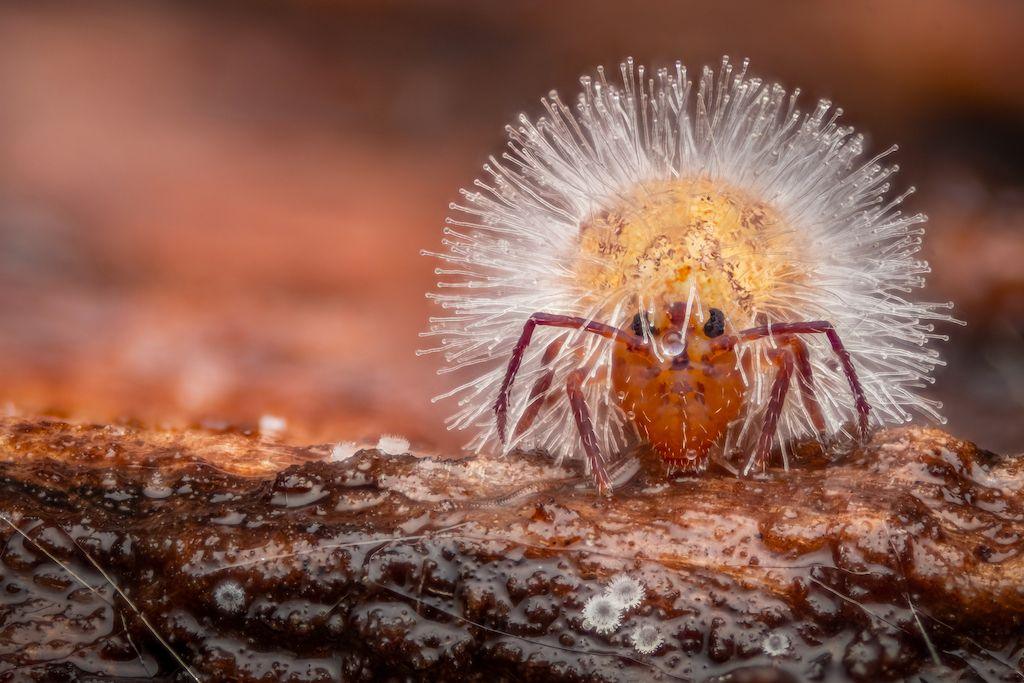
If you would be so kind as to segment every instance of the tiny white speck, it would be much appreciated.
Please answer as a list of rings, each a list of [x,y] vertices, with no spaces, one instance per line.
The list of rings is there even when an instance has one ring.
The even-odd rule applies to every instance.
[[[350,442],[339,442],[332,447],[329,458],[330,462],[342,462],[352,457],[359,449],[358,443]]]
[[[265,414],[260,417],[258,425],[259,432],[263,437],[274,438],[280,435],[287,427],[287,422],[285,418],[269,414]]]
[[[400,436],[392,435],[382,435],[376,445],[376,449],[388,455],[400,455],[408,453],[410,448],[410,444],[408,440]]]
[[[246,602],[246,597],[244,589],[237,581],[231,580],[227,580],[217,585],[213,592],[213,598],[218,609],[223,612],[229,614],[236,614],[241,612],[245,608]]]
[[[631,639],[635,650],[641,654],[653,654],[664,643],[664,639],[658,627],[651,623],[644,623],[637,627],[631,634]]]
[[[615,631],[621,622],[622,609],[605,595],[591,597],[584,606],[583,613],[583,626],[600,634],[609,634]]]
[[[762,648],[765,653],[770,656],[779,656],[784,655],[789,652],[791,644],[790,638],[785,633],[769,633],[765,638],[762,644]]]
[[[605,595],[620,608],[624,610],[632,609],[641,603],[645,595],[645,588],[641,582],[626,574],[620,574],[613,578],[605,591]]]

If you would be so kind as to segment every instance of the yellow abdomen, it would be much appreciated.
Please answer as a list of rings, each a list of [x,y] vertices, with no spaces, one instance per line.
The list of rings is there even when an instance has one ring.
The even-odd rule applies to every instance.
[[[694,287],[704,309],[719,307],[734,326],[750,326],[765,300],[778,300],[779,290],[806,277],[801,265],[811,246],[802,243],[776,210],[745,192],[716,181],[698,178],[643,183],[608,209],[600,211],[580,227],[580,253],[574,269],[582,290],[592,292],[596,302],[616,290],[632,290],[656,306],[686,299]]]

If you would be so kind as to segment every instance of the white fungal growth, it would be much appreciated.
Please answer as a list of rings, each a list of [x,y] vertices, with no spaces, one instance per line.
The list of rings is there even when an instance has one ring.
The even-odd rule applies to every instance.
[[[790,651],[791,645],[791,639],[786,634],[777,632],[767,634],[762,643],[762,648],[765,654],[775,657],[785,655]]]
[[[595,595],[588,600],[583,609],[583,628],[592,630],[599,634],[609,634],[614,632],[621,623],[622,611],[617,604],[604,595]]]
[[[625,574],[620,574],[612,579],[605,592],[606,596],[623,610],[629,610],[639,605],[643,600],[645,593],[644,585],[635,578]]]
[[[342,462],[347,460],[353,456],[360,449],[359,445],[353,442],[339,442],[332,447],[329,457],[330,462]]]
[[[896,195],[892,190],[896,166],[883,162],[895,147],[865,159],[863,137],[837,121],[842,111],[823,100],[807,113],[797,108],[797,92],[748,74],[746,61],[738,68],[724,58],[717,73],[706,67],[694,83],[683,64],[651,72],[626,61],[618,84],[599,68],[596,77],[582,77],[582,92],[568,105],[554,91],[541,101],[546,114],[534,120],[522,114],[508,130],[508,150],[484,165],[485,175],[452,204],[441,253],[424,252],[441,260],[439,291],[428,295],[443,309],[422,335],[440,340],[422,353],[440,353],[447,365],[441,372],[469,371],[467,379],[436,399],[455,398],[458,406],[447,427],[475,432],[468,448],[506,452],[519,448],[539,448],[559,458],[584,456],[568,400],[549,400],[528,426],[513,430],[531,402],[531,388],[550,371],[547,393],[563,391],[570,371],[587,368],[583,392],[592,416],[600,452],[610,457],[641,438],[616,398],[611,373],[613,343],[579,330],[538,327],[525,354],[508,407],[509,440],[500,444],[493,409],[511,353],[530,315],[537,312],[574,316],[627,329],[638,310],[650,310],[664,280],[664,257],[686,274],[679,291],[688,292],[698,321],[711,306],[725,310],[729,333],[757,324],[827,320],[833,324],[851,356],[868,401],[872,425],[907,422],[915,412],[940,421],[940,404],[919,394],[941,360],[928,343],[944,337],[934,332],[933,321],[951,321],[948,304],[914,302],[908,295],[923,286],[929,265],[917,257],[926,216],[899,208],[913,188]],[[692,188],[709,187],[724,197],[743,197],[744,217],[727,216],[747,229],[743,240],[727,235],[712,248],[704,236],[681,260],[678,251],[656,253],[656,242],[640,246],[641,264],[624,273],[619,244],[594,243],[585,250],[585,228],[626,215],[642,223],[650,199],[663,222],[668,209],[650,194],[672,192],[687,186],[693,204],[703,197]],[[843,434],[858,414],[846,379],[824,335],[804,335],[827,431]],[[769,339],[739,347],[753,371],[744,373],[746,410],[726,437],[727,444],[748,443],[770,394],[774,368],[767,354],[774,341]],[[818,432],[804,403],[790,395],[778,421],[775,445]],[[759,266],[737,274],[756,284],[731,296],[726,278],[745,268],[750,258],[773,261],[769,278]],[[556,338],[563,342],[550,359],[544,356]]]
[[[658,650],[664,642],[664,638],[659,628],[654,623],[642,623],[631,633],[630,637],[634,648],[638,653],[646,655],[652,654]]]
[[[244,589],[237,581],[231,580],[225,580],[217,585],[214,589],[213,593],[214,603],[220,611],[226,614],[237,614],[243,611],[246,605],[246,595]]]
[[[377,450],[388,455],[400,455],[408,453],[410,449],[410,442],[406,439],[400,436],[392,435],[382,435],[379,439],[376,445]]]

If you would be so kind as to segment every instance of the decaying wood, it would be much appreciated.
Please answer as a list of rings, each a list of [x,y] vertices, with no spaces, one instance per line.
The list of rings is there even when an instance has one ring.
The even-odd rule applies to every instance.
[[[421,679],[692,680],[1024,680],[1024,462],[988,454],[935,429],[912,428],[880,432],[864,449],[807,460],[754,481],[715,471],[701,477],[671,478],[653,467],[602,499],[579,473],[535,457],[447,461],[364,450],[348,457],[328,446],[301,448],[271,444],[241,435],[92,426],[10,418],[0,423],[0,680],[73,679],[91,674],[178,680],[368,680],[391,676]],[[582,615],[585,605],[621,574],[642,584],[644,597],[605,632]],[[637,630],[646,625],[656,647],[637,647]]]

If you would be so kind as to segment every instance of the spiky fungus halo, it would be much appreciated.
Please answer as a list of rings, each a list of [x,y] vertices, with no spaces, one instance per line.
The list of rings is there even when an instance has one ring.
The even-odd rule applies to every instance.
[[[621,65],[622,85],[610,83],[600,66],[595,79],[584,75],[574,113],[553,91],[542,102],[547,114],[534,121],[521,114],[517,126],[507,126],[508,151],[483,166],[488,177],[464,191],[445,227],[445,253],[423,252],[441,259],[439,293],[428,294],[447,312],[431,319],[426,335],[441,338],[437,348],[448,364],[441,372],[461,372],[471,377],[435,400],[457,396],[458,406],[447,427],[477,430],[468,447],[477,450],[545,449],[558,459],[583,455],[569,402],[553,398],[574,368],[588,368],[583,388],[602,454],[617,454],[640,438],[630,419],[615,399],[611,376],[613,343],[581,330],[548,329],[544,342],[527,349],[518,376],[527,388],[544,372],[554,370],[549,401],[528,427],[500,444],[492,410],[511,353],[530,315],[542,310],[628,328],[637,311],[651,311],[672,301],[690,301],[701,320],[712,306],[724,311],[728,333],[754,325],[799,320],[829,320],[840,334],[859,374],[875,425],[908,421],[915,412],[940,421],[941,405],[918,394],[941,359],[928,341],[940,338],[929,321],[951,321],[948,304],[911,302],[904,295],[923,286],[928,264],[917,258],[925,215],[904,215],[898,208],[913,189],[891,197],[890,182],[898,167],[880,162],[894,147],[863,162],[863,137],[837,121],[842,111],[821,100],[810,114],[796,108],[798,93],[751,76],[724,58],[717,76],[705,66],[694,94],[685,66],[657,70],[652,79],[630,59]],[[806,337],[827,433],[844,435],[856,413],[853,397],[824,337]],[[724,450],[744,448],[770,394],[769,342],[739,348],[748,409],[728,428]],[[785,461],[788,440],[818,433],[804,404],[794,396],[786,398],[775,438]],[[518,391],[508,405],[512,425],[531,403],[530,391]],[[546,343],[561,336],[558,349]]]

